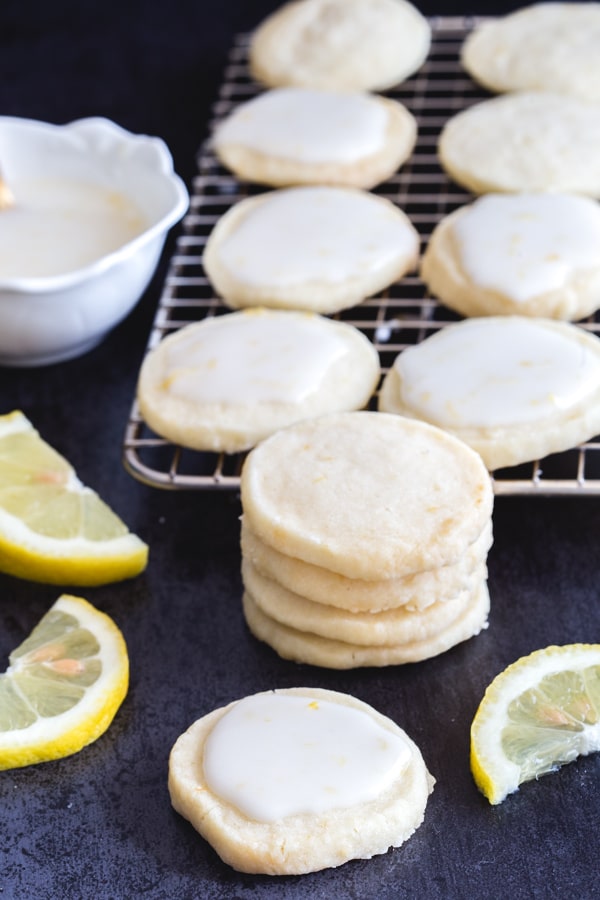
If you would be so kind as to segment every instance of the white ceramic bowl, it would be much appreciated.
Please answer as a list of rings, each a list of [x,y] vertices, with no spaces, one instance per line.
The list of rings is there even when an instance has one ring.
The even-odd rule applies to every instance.
[[[0,117],[0,169],[15,198],[14,207],[0,211],[0,366],[37,366],[62,361],[82,354],[100,342],[135,306],[155,271],[169,228],[183,217],[190,201],[183,182],[174,172],[171,154],[162,139],[130,133],[105,118],[87,118],[61,126],[12,117]],[[120,214],[127,219],[127,229],[135,219],[135,228],[121,230]],[[102,222],[102,240],[92,230]],[[56,224],[51,215],[60,207],[60,221]],[[81,225],[78,219],[85,207],[86,221]],[[17,245],[7,249],[14,236]]]

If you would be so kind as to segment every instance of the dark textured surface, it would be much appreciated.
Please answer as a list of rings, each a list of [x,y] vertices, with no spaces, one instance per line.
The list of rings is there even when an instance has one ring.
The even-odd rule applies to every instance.
[[[148,571],[133,582],[79,592],[116,619],[129,645],[132,675],[130,693],[108,733],[73,758],[0,774],[0,897],[21,900],[84,900],[283,898],[585,898],[599,896],[598,849],[600,755],[588,757],[523,788],[499,807],[491,808],[474,787],[468,768],[469,725],[485,687],[497,672],[519,656],[546,644],[600,640],[597,559],[600,507],[599,499],[499,498],[494,515],[496,540],[489,559],[492,609],[488,631],[432,661],[378,671],[334,672],[286,663],[249,635],[242,620],[240,601],[238,497],[230,494],[168,494],[138,484],[121,468],[120,447],[138,369],[160,289],[165,265],[133,314],[100,347],[80,359],[44,369],[0,371],[0,412],[21,408],[49,442],[69,457],[83,480],[96,489],[152,547]],[[398,721],[420,746],[437,783],[422,827],[401,850],[302,878],[244,877],[230,870],[170,807],[166,784],[168,754],[175,739],[197,716],[257,689],[311,684],[351,692]],[[105,3],[3,1],[0,5],[0,112],[62,123],[85,115],[106,115],[132,130],[158,134],[170,145],[178,172],[189,182],[232,35],[256,24],[275,3],[235,0]],[[0,664],[55,600],[61,590],[0,577]],[[430,5],[423,11],[447,13],[482,11]]]

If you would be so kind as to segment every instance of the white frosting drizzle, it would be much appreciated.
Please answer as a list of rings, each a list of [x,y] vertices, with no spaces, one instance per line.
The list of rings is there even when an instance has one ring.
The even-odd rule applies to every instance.
[[[326,187],[303,187],[275,191],[265,196],[264,200],[247,214],[234,230],[219,246],[220,262],[240,280],[251,285],[285,287],[313,282],[337,284],[365,271],[376,270],[402,254],[416,253],[418,246],[416,233],[396,208],[367,192]]]
[[[319,814],[373,800],[406,768],[411,756],[410,748],[401,735],[385,729],[364,711],[336,703],[299,696],[274,693],[248,697],[238,702],[216,723],[205,744],[203,763],[204,774],[209,789],[255,821],[270,822],[301,813]]]
[[[600,386],[600,357],[575,338],[571,338],[541,321],[516,317],[467,320],[445,328],[435,335],[401,353],[393,364],[400,378],[401,397],[412,410],[444,427],[496,427],[538,422],[559,411],[568,411],[582,402]]]
[[[600,206],[590,198],[559,194],[489,195],[477,199],[456,221],[453,227],[463,269],[472,281],[483,288],[497,290],[518,303],[562,287],[576,271],[600,267]]]
[[[15,206],[2,210],[0,217],[0,278],[23,278],[48,277],[73,272],[113,252],[143,232],[148,224],[131,200],[116,191],[89,183],[59,178],[18,179],[10,184],[16,200]]]
[[[215,133],[215,145],[237,144],[268,155],[308,163],[351,162],[377,153],[384,144],[388,116],[384,105],[368,95],[314,90],[299,88],[279,88],[262,94],[239,107],[219,126]]]
[[[173,395],[193,402],[214,403],[253,403],[257,402],[296,403],[317,392],[330,368],[347,350],[347,344],[327,320],[303,314],[270,312],[261,310],[234,314],[222,317],[208,328],[193,327],[179,333],[182,337],[165,351],[163,388]]]

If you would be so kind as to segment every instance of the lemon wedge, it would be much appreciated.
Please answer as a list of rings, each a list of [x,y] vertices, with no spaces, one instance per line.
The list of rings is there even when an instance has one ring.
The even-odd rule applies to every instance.
[[[471,729],[471,770],[476,784],[491,804],[498,804],[522,783],[539,777],[578,757],[600,749],[600,644],[572,644],[541,649],[519,659],[498,675],[488,687],[474,718]]]
[[[135,576],[146,567],[148,554],[148,546],[130,531],[121,520],[95,492],[81,483],[69,462],[44,441],[21,411],[15,411],[0,417],[0,571],[22,578],[45,583],[84,586],[104,584]]]
[[[129,666],[126,644],[120,631],[112,619],[81,598],[63,594],[43,617],[27,639],[10,654],[8,671],[0,675],[0,771],[73,755],[103,734],[111,723],[128,690]]]

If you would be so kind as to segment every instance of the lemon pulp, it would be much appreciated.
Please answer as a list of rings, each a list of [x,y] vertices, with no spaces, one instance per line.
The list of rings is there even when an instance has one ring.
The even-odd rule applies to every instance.
[[[492,804],[499,803],[522,783],[539,777],[578,757],[600,749],[600,645],[575,644],[544,648],[518,660],[497,676],[489,686],[473,720],[471,731],[471,768],[476,784]]]
[[[44,441],[22,413],[16,411],[0,417],[0,571],[19,577],[53,584],[98,585],[138,575],[147,565],[148,547],[124,523],[95,492],[81,483],[69,462]]]
[[[70,755],[98,738],[110,725],[128,690],[129,674],[128,654],[123,636],[112,619],[81,598],[63,594],[41,620],[26,640],[10,654],[8,671],[0,675],[0,769],[18,767]]]

